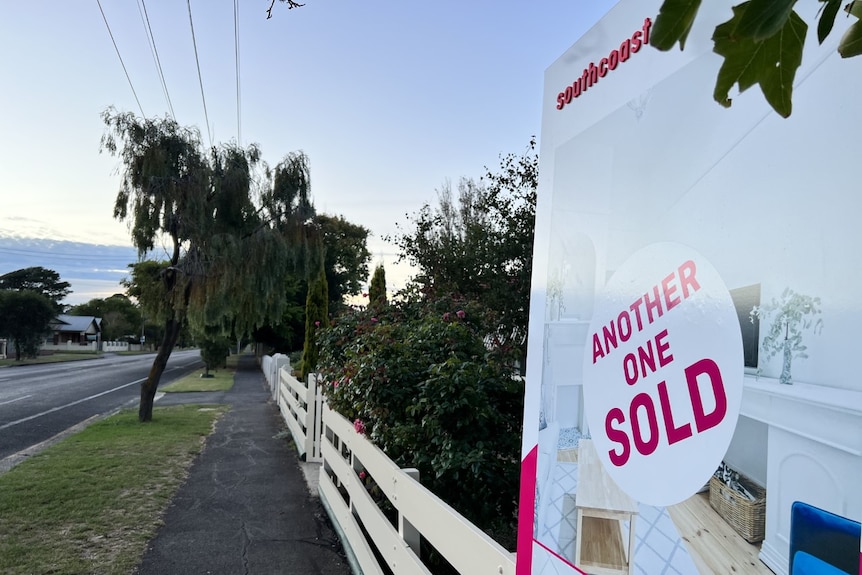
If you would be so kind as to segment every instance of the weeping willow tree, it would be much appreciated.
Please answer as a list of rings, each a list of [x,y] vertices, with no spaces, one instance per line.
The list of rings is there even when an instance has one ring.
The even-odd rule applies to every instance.
[[[114,217],[129,223],[132,241],[142,257],[158,246],[165,248],[167,258],[149,271],[157,274],[147,292],[159,302],[149,302],[148,307],[157,311],[165,332],[147,379],[141,385],[139,417],[141,422],[151,421],[155,392],[184,323],[195,332],[205,334],[246,334],[273,318],[281,317],[285,299],[281,295],[293,272],[305,261],[303,242],[305,222],[315,214],[310,198],[308,161],[302,152],[289,155],[272,172],[262,164],[257,146],[221,145],[205,153],[197,130],[181,127],[171,119],[144,119],[109,109],[102,114],[107,128],[102,140],[102,149],[121,159],[123,176],[114,209]],[[256,180],[257,168],[263,168],[265,176]]]

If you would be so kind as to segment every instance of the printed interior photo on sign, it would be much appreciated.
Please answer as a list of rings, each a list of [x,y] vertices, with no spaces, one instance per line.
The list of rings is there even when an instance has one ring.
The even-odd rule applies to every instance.
[[[858,375],[857,327],[862,320],[860,249],[862,234],[856,137],[862,130],[857,94],[862,93],[862,59],[842,59],[835,50],[847,23],[820,46],[815,29],[808,31],[802,64],[795,77],[792,115],[784,119],[770,107],[757,86],[733,96],[730,109],[716,103],[712,94],[723,59],[713,51],[712,30],[733,16],[732,2],[703,4],[683,51],[660,52],[648,46],[651,26],[662,2],[625,0],[546,70],[529,338],[517,574],[628,573],[647,575],[812,573],[809,565],[860,573],[859,521],[862,515],[862,379]],[[807,22],[816,22],[817,2],[795,8]]]

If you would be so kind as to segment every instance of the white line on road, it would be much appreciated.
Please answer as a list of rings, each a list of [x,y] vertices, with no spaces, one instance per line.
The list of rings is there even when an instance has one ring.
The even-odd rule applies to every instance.
[[[32,397],[32,394],[28,395],[26,395],[15,399],[3,402],[0,402],[0,406],[13,403],[22,400]]]
[[[142,378],[132,382],[86,397],[64,405],[55,407],[40,413],[29,416],[0,426],[0,430],[8,428],[37,418],[96,398],[142,382],[146,380],[146,378]]]

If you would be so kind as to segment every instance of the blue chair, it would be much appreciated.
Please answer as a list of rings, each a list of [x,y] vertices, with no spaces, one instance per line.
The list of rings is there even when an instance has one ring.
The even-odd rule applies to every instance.
[[[797,501],[792,504],[791,513],[790,555],[790,575],[858,575],[860,566],[860,523],[840,516],[805,503]]]

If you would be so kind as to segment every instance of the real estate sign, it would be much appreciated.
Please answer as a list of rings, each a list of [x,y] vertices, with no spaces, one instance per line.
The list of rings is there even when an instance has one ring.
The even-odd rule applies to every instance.
[[[792,116],[784,120],[770,108],[756,87],[735,96],[729,110],[717,105],[711,96],[722,58],[712,52],[712,29],[732,16],[730,1],[703,3],[684,51],[660,52],[648,46],[660,0],[623,0],[546,70],[530,324],[517,573],[789,573],[791,505],[799,500],[843,518],[862,519],[862,394],[858,329],[862,322],[862,214],[857,139],[862,130],[862,58],[842,60],[835,49],[847,22],[838,17],[834,32],[822,47],[811,28],[794,88]],[[807,23],[816,21],[817,2],[795,5]]]

